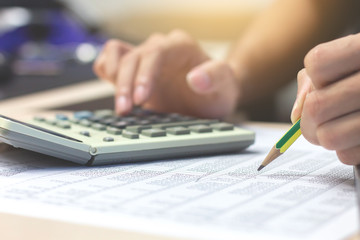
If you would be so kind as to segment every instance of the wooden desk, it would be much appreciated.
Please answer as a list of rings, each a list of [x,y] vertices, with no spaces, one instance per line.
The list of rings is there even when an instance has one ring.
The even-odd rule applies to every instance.
[[[31,114],[35,112],[54,109],[70,108],[71,111],[73,108],[90,107],[94,109],[101,107],[112,107],[113,86],[103,81],[95,80],[60,88],[27,95],[15,98],[11,98],[7,100],[0,101],[0,110],[1,114],[11,116],[22,116],[27,114]]]

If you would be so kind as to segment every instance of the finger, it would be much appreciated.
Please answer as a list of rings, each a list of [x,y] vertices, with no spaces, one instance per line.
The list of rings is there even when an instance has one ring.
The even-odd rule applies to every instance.
[[[301,131],[303,136],[310,142],[314,144],[319,145],[319,144],[316,133],[317,127],[320,125],[315,121],[317,114],[318,109],[319,111],[319,107],[317,103],[318,99],[317,95],[318,91],[314,91],[306,95],[305,98],[303,105],[303,109],[301,115]]]
[[[116,84],[116,96],[115,109],[118,114],[122,115],[127,113],[131,111],[132,107],[132,95],[134,78],[137,70],[140,56],[139,50],[135,50],[123,57],[120,63],[119,70],[117,77]]]
[[[307,54],[305,58],[305,67],[316,88],[320,88],[351,74],[354,72],[359,70],[360,62],[360,33],[355,35],[352,35],[329,42],[318,45]]]
[[[344,150],[355,147],[355,146],[359,145],[360,141],[360,110],[359,112],[355,112],[327,122],[319,126],[316,131],[317,138],[320,144],[327,149],[332,150]]]
[[[115,83],[118,69],[117,70],[119,63],[120,59],[131,49],[130,45],[125,43],[118,40],[109,40],[106,44],[105,46],[106,60],[104,68],[106,76],[106,77],[109,81]]]
[[[214,98],[221,96],[223,96],[217,100],[222,107],[222,109],[216,109],[216,111],[231,112],[233,111],[236,106],[238,95],[237,87],[234,80],[234,74],[229,66],[226,62],[220,61],[216,61],[210,60],[196,67],[188,73],[187,78],[187,83],[190,89],[196,93],[202,95],[210,95]],[[219,112],[213,115],[221,115]]]
[[[136,105],[140,105],[144,103],[149,97],[155,82],[160,70],[160,66],[162,61],[162,57],[165,53],[165,49],[161,47],[164,42],[164,36],[161,34],[153,34],[145,43],[141,48],[141,59],[135,79],[133,100]]]
[[[360,147],[359,145],[349,149],[336,151],[338,156],[339,160],[345,164],[350,165],[356,165],[360,164]]]
[[[303,104],[305,100],[306,95],[310,92],[311,92],[313,87],[312,86],[311,80],[306,72],[305,68],[300,71],[299,72],[297,78],[298,86],[297,95],[291,114],[291,119],[292,123],[295,123],[301,116],[301,115],[303,108]]]
[[[216,79],[217,75],[219,75],[218,71],[222,66],[219,64],[215,62],[211,61],[208,61],[198,66],[189,72],[186,77],[187,82],[190,88],[195,92],[199,94],[207,94],[211,93],[215,91],[217,87],[216,84]]]
[[[309,114],[311,114],[313,120],[315,124],[320,125],[323,123],[342,116],[359,110],[360,108],[360,72],[359,72],[339,81],[334,83],[322,89],[316,90],[316,94],[312,95],[307,99],[308,105],[312,104],[314,106],[308,106]]]
[[[104,69],[105,64],[106,60],[106,57],[103,51],[97,58],[93,66],[93,70],[95,73],[100,79],[109,81],[106,77],[106,75]]]

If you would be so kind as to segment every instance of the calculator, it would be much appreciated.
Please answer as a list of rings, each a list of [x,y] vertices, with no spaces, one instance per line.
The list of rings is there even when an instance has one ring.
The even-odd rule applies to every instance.
[[[94,111],[54,112],[44,115],[38,114],[25,121],[21,121],[0,115],[0,140],[13,146],[41,153],[84,165],[97,165],[169,159],[235,152],[239,152],[254,143],[255,133],[226,122],[215,119],[202,119],[175,113],[159,113],[139,108],[135,108],[132,112],[124,116],[117,116],[113,110],[105,109]]]

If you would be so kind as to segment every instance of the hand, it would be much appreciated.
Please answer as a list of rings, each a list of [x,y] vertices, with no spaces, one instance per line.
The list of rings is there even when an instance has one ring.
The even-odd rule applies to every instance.
[[[111,40],[106,43],[102,52],[94,64],[94,70],[99,77],[113,83],[116,88],[115,104],[116,112],[120,114],[126,114],[132,109],[133,105],[141,105],[146,108],[163,112],[175,112],[203,117],[218,118],[229,114],[236,108],[238,89],[232,69],[228,63],[220,61],[212,61],[189,35],[181,31],[177,30],[167,35],[157,34],[152,35],[143,43],[136,47],[118,40]]]
[[[301,70],[298,75],[298,92],[291,117],[293,122],[301,116],[301,129],[305,138],[312,143],[320,145],[330,150],[335,150],[339,158],[343,163],[352,165],[360,163],[360,53],[360,34],[349,36],[319,45],[310,51],[305,58],[305,69]]]

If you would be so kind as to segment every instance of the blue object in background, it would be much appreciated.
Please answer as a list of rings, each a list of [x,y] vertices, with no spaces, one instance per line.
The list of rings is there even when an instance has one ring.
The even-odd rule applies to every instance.
[[[31,17],[23,24],[15,26],[10,24],[5,28],[0,30],[0,99],[7,98],[75,83],[95,78],[92,68],[92,62],[96,57],[106,39],[105,35],[98,31],[93,31],[91,27],[82,22],[68,11],[65,7],[53,8],[40,7],[42,8],[21,8]]]
[[[0,53],[6,58],[6,62],[12,62],[5,66],[12,66],[15,74],[26,75],[46,75],[57,74],[66,68],[66,62],[74,60],[78,64],[90,63],[95,59],[98,52],[106,38],[97,34],[92,33],[87,29],[85,25],[78,22],[66,12],[61,10],[45,10],[43,9],[31,12],[32,17],[28,24],[8,30],[0,35]],[[87,51],[84,57],[84,51],[78,51],[78,48],[85,46]]]

